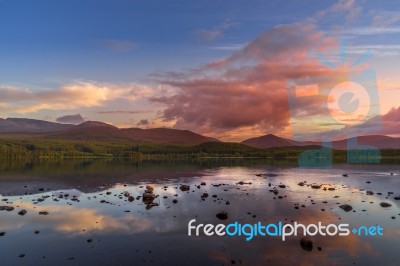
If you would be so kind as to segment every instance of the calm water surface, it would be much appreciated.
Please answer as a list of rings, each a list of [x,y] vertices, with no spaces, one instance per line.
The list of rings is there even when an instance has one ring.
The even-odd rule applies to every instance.
[[[0,265],[232,265],[396,265],[400,265],[400,201],[395,198],[400,196],[400,165],[338,165],[330,169],[302,169],[282,163],[267,164],[261,161],[205,161],[201,162],[137,163],[98,160],[94,161],[25,162],[1,162],[0,167],[0,206],[14,207],[9,211],[0,209],[0,232],[6,233],[0,239]],[[187,236],[187,224],[192,219],[196,219],[198,223],[226,224],[237,221],[241,223],[268,223],[297,221],[305,224],[314,223],[349,223],[351,227],[378,225],[384,227],[384,236],[367,237],[351,234],[345,237],[310,237],[313,243],[313,251],[305,251],[300,245],[301,236],[293,236],[284,241],[277,237],[256,237],[247,242],[244,237]],[[153,206],[139,198],[143,193],[147,184],[153,185],[156,197]],[[228,219],[221,221],[215,215],[222,211],[228,212]],[[342,203],[351,205],[354,211],[346,212],[339,207]],[[182,191],[179,187],[183,184],[191,186],[189,191]],[[130,203],[124,192],[128,192],[135,199]],[[311,189],[311,184],[321,185],[320,189]],[[381,202],[390,203],[390,207],[380,207]],[[17,213],[22,210],[28,211],[24,216]],[[279,190],[278,195],[270,192],[275,188]],[[207,198],[201,197],[204,193],[209,193]],[[305,186],[297,185],[306,180]],[[374,195],[367,195],[367,191],[372,191]]]

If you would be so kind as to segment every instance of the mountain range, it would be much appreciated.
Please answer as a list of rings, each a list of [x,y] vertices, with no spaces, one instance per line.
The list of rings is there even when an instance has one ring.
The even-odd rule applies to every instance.
[[[221,142],[217,139],[201,135],[188,130],[182,130],[166,128],[152,128],[148,129],[134,128],[119,128],[112,125],[101,122],[93,121],[87,121],[77,125],[69,124],[65,124],[25,118],[12,118],[0,119],[0,138],[29,137],[52,139],[79,140],[114,141],[126,141],[140,143],[171,144],[172,145],[196,145],[208,142]],[[301,147],[308,146],[329,146],[329,143],[325,143],[309,141],[297,141],[276,136],[271,134],[261,136],[247,139],[241,142],[241,144],[257,148]],[[378,135],[370,135],[368,136],[360,136],[357,140],[359,145],[369,145],[383,149],[400,149],[400,138]],[[331,145],[335,149],[347,149],[348,139],[333,141]],[[350,138],[350,142],[355,140]]]
[[[8,118],[6,119],[0,119],[0,138],[25,137],[29,136],[38,138],[76,140],[84,140],[89,141],[93,140],[100,141],[129,141],[141,143],[173,144],[180,145],[195,145],[207,142],[219,142],[219,140],[201,135],[187,130],[183,130],[164,128],[153,128],[149,129],[133,128],[119,128],[102,122],[92,121],[87,121],[78,125],[66,124],[57,123],[33,119],[17,118]]]

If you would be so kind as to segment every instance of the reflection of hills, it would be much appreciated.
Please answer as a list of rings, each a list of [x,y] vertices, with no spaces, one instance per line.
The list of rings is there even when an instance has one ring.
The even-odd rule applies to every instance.
[[[40,193],[39,188],[44,188],[44,190],[70,189],[75,188],[83,192],[90,192],[102,190],[106,187],[112,186],[118,183],[124,183],[135,184],[143,182],[149,183],[159,183],[190,176],[203,175],[202,170],[222,167],[235,166],[258,166],[265,165],[265,160],[260,159],[250,160],[230,159],[212,160],[174,161],[170,160],[163,162],[153,162],[149,161],[137,162],[125,160],[109,160],[100,159],[96,160],[49,160],[27,161],[0,161],[0,194],[5,195],[19,195],[27,193]]]

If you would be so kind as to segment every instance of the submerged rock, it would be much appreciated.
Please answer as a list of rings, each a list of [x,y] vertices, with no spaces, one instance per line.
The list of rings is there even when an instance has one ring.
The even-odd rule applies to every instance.
[[[300,245],[302,249],[306,251],[311,252],[313,248],[313,242],[307,237],[303,237],[300,241]]]
[[[128,199],[129,202],[132,202],[136,199],[132,196],[129,196]]]
[[[0,237],[5,235],[7,233],[5,232],[0,232]]]
[[[366,191],[366,195],[374,195],[374,192],[370,191]]]
[[[312,187],[311,188],[315,189],[319,189],[322,187],[320,185],[314,184],[310,186]]]
[[[216,217],[221,220],[226,220],[228,217],[228,213],[224,211],[218,213],[217,212]]]
[[[346,212],[348,212],[352,210],[353,209],[352,206],[348,205],[349,204],[345,204],[340,206],[338,206]]]

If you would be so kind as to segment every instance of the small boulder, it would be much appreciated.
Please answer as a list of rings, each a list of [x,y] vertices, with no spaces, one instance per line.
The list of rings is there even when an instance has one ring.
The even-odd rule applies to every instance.
[[[384,202],[381,202],[380,205],[381,207],[386,208],[387,207],[391,207],[392,205],[388,203]]]
[[[301,237],[300,244],[301,248],[306,251],[311,252],[313,248],[313,242],[307,237],[303,237],[302,239]]]
[[[226,220],[228,217],[228,213],[224,211],[218,213],[217,212],[216,217],[221,220]]]
[[[338,206],[346,212],[348,212],[352,210],[353,209],[352,206],[348,205],[349,204],[345,204],[340,206]]]
[[[181,185],[180,188],[180,190],[184,192],[185,191],[189,191],[190,190],[190,186],[188,185]]]
[[[143,201],[148,200],[153,200],[155,197],[156,196],[152,193],[145,192],[145,194],[144,192],[142,196],[143,200]]]
[[[22,216],[26,214],[27,212],[27,211],[23,209],[24,210],[21,210],[17,213]]]

